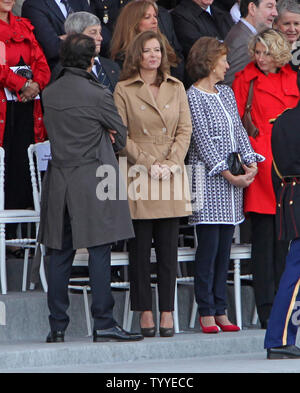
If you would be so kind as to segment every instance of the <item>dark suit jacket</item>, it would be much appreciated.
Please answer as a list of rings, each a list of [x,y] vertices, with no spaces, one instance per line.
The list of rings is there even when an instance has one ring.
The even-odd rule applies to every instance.
[[[227,35],[224,42],[226,43],[229,48],[229,52],[227,56],[228,62],[230,67],[226,74],[225,79],[225,83],[230,86],[232,85],[236,73],[244,68],[251,60],[249,55],[248,46],[250,40],[254,35],[252,31],[241,21],[233,26]]]
[[[110,59],[105,58],[100,56],[99,58],[103,68],[109,80],[113,90],[114,91],[116,85],[119,80],[120,74],[120,68],[118,64]]]
[[[204,36],[216,37],[222,41],[234,23],[229,12],[221,10],[212,3],[211,8],[212,16],[193,1],[191,0],[182,0],[174,9],[171,14],[172,16],[176,35],[183,48],[184,57],[187,57],[189,51],[195,41]]]
[[[22,9],[22,16],[29,19],[35,28],[34,32],[38,41],[42,47],[49,65],[52,70],[58,61],[59,57],[59,50],[61,42],[59,36],[65,34],[64,26],[65,18],[60,9],[54,0],[25,0]],[[92,12],[88,4],[87,0],[69,0],[71,6],[75,12],[82,11]],[[107,40],[106,36],[105,27],[103,30],[103,38]]]
[[[100,56],[99,59],[106,74],[110,82],[113,92],[114,90],[116,85],[119,80],[120,74],[120,68],[118,64],[112,60],[107,58],[103,57]],[[55,81],[61,73],[63,69],[63,68],[59,61],[55,67],[52,72],[51,79],[51,83]]]

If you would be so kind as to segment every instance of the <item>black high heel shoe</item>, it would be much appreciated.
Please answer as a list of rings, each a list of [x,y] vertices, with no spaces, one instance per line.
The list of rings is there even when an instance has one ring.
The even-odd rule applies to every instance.
[[[140,327],[141,332],[141,334],[145,337],[154,337],[156,332],[155,326],[152,327],[146,328],[144,328]],[[141,327],[141,314],[140,316],[140,325]]]
[[[141,334],[145,337],[154,337],[155,335],[155,327],[152,327],[148,328],[140,328],[141,330]]]
[[[174,327],[170,328],[159,327],[161,328],[159,328],[160,336],[163,337],[170,337],[174,336],[175,330],[174,332]]]

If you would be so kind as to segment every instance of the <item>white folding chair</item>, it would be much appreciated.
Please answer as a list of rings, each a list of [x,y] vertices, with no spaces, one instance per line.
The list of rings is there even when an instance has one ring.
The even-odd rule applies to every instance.
[[[28,154],[31,180],[33,191],[33,199],[35,211],[40,215],[40,207],[42,187],[42,173],[46,171],[48,162],[51,158],[50,143],[49,141],[39,143],[35,144],[31,144],[28,149]],[[39,244],[41,257],[40,260],[40,265],[39,272],[42,285],[45,292],[47,292],[48,288],[44,265],[45,247],[41,244]],[[31,283],[29,288],[34,289],[34,285],[35,284]]]
[[[5,162],[4,161],[5,153],[4,149],[0,146],[0,264],[1,286],[2,294],[7,294],[6,256],[6,246],[9,245],[24,247],[25,251],[23,271],[22,291],[26,291],[27,274],[28,266],[29,249],[36,247],[36,238],[30,238],[31,232],[31,224],[35,223],[35,231],[37,236],[38,230],[38,226],[40,218],[39,213],[36,209],[32,210],[26,209],[4,209],[4,202],[5,198],[4,191]],[[6,233],[5,228],[8,223],[27,224],[27,237],[22,236],[22,231],[18,231],[18,238],[14,239],[6,239]]]
[[[81,277],[79,278],[71,278],[69,283],[68,288],[82,291],[83,293],[84,306],[86,319],[88,337],[92,335],[91,324],[91,320],[88,299],[88,292],[91,289],[88,283],[89,279],[89,277]],[[125,330],[127,330],[128,324],[131,328],[132,316],[132,312],[130,309],[130,286],[128,281],[124,281],[120,282],[111,282],[111,288],[116,289],[122,289],[126,290],[123,317],[123,323],[122,325]],[[129,262],[128,257],[128,252],[124,251],[117,252],[113,251],[111,254],[111,266],[128,266]],[[79,266],[88,267],[88,259],[89,257],[87,249],[80,249],[76,251],[75,257],[73,262],[73,266]],[[77,281],[87,282],[87,285],[76,285]]]

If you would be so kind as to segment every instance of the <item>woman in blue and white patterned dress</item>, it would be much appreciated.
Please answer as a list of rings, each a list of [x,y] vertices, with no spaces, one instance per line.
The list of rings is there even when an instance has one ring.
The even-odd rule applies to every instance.
[[[196,225],[198,244],[195,263],[195,293],[200,319],[200,325],[204,333],[217,333],[221,329],[225,331],[236,331],[240,329],[235,325],[231,324],[226,315],[227,302],[226,297],[226,283],[234,226],[244,221],[243,210],[243,189],[251,184],[257,172],[257,166],[256,162],[264,159],[253,151],[246,132],[242,125],[237,108],[233,92],[230,87],[217,83],[223,80],[229,66],[227,62],[227,49],[226,45],[211,37],[202,37],[193,46],[188,56],[187,69],[192,79],[196,81],[189,89],[187,93],[192,117],[193,130],[189,154],[189,164],[192,170],[191,186],[193,197],[193,213],[189,220],[189,224]],[[234,176],[228,169],[228,155],[233,152],[238,152],[242,158],[245,174]]]

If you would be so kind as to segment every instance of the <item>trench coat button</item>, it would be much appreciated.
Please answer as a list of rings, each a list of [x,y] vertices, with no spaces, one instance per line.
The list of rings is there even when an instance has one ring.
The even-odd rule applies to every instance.
[[[147,108],[143,105],[141,105],[140,109],[143,110],[145,110]]]
[[[292,205],[293,204],[293,200],[289,201],[289,204]]]
[[[283,181],[281,184],[281,187],[285,186],[284,185]]]
[[[163,134],[164,132],[165,134],[167,130],[164,126],[162,129]]]
[[[167,109],[170,107],[169,104],[166,104],[165,107]]]
[[[4,122],[4,120],[0,120],[0,123],[3,124]]]
[[[149,134],[147,129],[143,129],[143,133],[146,135],[150,135]]]
[[[279,209],[281,206],[281,204],[279,202],[278,205]]]
[[[3,104],[6,100],[4,99],[2,99]]]
[[[295,180],[292,184],[294,187],[296,184]]]

